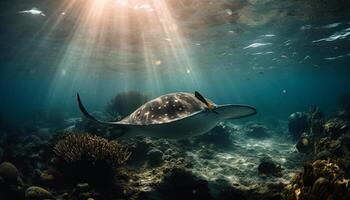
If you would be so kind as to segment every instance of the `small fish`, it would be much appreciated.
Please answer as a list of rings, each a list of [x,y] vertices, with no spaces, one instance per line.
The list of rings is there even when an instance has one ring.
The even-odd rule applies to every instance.
[[[259,47],[263,46],[272,45],[272,43],[254,43],[245,47],[244,48],[244,49],[253,48]]]
[[[342,24],[339,22],[336,23],[329,24],[321,27],[327,29],[338,27],[336,26],[338,26]]]
[[[42,12],[44,11],[41,11],[36,8],[31,8],[33,9],[21,11],[18,13],[26,13],[34,15],[36,15],[47,16]]]

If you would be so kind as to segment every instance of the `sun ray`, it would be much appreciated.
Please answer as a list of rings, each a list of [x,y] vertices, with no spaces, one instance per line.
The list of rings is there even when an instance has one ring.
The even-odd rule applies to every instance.
[[[115,82],[122,85],[123,90],[137,89],[137,85],[148,80],[144,84],[155,93],[160,93],[166,84],[176,82],[176,80],[185,80],[194,88],[198,88],[195,63],[190,57],[190,47],[192,43],[183,35],[180,24],[174,19],[172,11],[165,0],[85,0],[65,1],[57,10],[55,16],[64,11],[65,15],[60,15],[55,22],[50,18],[51,25],[48,32],[48,36],[57,34],[68,20],[71,25],[71,30],[68,30],[68,41],[63,49],[59,52],[60,60],[55,70],[55,74],[51,87],[51,94],[47,97],[53,100],[55,91],[61,88],[60,84],[67,76],[71,76],[70,88],[65,89],[72,92],[80,85],[86,85],[88,79],[80,77],[94,77],[96,83],[104,79],[104,74],[108,71],[130,77],[121,79],[115,76]],[[142,75],[138,76],[131,76],[138,69]],[[173,73],[173,76],[161,76],[166,72]],[[98,86],[94,86],[97,91]]]

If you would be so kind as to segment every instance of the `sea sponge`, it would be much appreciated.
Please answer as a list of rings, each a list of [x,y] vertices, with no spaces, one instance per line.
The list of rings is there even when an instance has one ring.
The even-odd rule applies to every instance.
[[[146,95],[136,91],[129,91],[127,92],[122,92],[118,94],[107,104],[105,109],[110,118],[114,119],[114,120],[121,117],[125,117],[130,114],[140,106],[146,102],[147,102],[149,98]]]
[[[68,135],[57,143],[54,149],[55,154],[60,158],[62,158],[65,162],[70,163],[87,160],[93,163],[99,160],[105,161],[112,166],[116,167],[122,165],[129,158],[130,154],[127,148],[125,148],[120,144],[115,141],[109,141],[101,137],[89,134],[72,134]]]

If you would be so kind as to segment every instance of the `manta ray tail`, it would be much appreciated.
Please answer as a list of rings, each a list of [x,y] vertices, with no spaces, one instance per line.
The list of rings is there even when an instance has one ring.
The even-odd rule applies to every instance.
[[[103,124],[106,122],[103,122],[99,120],[98,120],[94,117],[86,110],[81,101],[79,93],[77,93],[77,99],[80,110],[84,115],[86,118],[97,123],[101,123]]]
[[[77,93],[77,97],[78,105],[80,110],[84,115],[86,118],[90,120],[99,124],[110,125],[114,127],[115,128],[122,130],[121,134],[118,137],[126,133],[127,129],[126,126],[117,122],[109,122],[101,121],[92,116],[85,108],[81,101],[79,93]]]

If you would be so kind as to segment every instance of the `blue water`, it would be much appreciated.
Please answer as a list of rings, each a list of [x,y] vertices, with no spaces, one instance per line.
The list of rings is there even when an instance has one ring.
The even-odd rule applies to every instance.
[[[308,161],[330,155],[346,160],[347,129],[348,117],[345,107],[343,117],[334,118],[339,110],[341,96],[350,94],[350,1],[342,0],[323,1],[309,0],[49,0],[0,0],[0,161],[10,161],[19,171],[8,185],[5,176],[0,178],[0,199],[17,199],[14,193],[24,198],[24,193],[28,186],[40,186],[52,192],[57,199],[79,197],[98,194],[92,199],[129,199],[161,198],[162,194],[172,199],[179,194],[180,199],[204,199],[191,197],[212,192],[213,199],[246,196],[250,199],[278,199],[287,184],[292,183],[290,191],[298,197],[301,190],[309,192],[311,187],[303,187],[302,169]],[[146,117],[150,114],[166,124],[141,126],[118,123],[113,127],[87,121],[78,108],[77,97],[78,92],[85,107],[93,116],[102,121],[119,118],[106,111],[107,104],[120,93],[135,91],[152,99],[171,92],[199,92],[206,98],[217,104],[246,104],[257,109],[257,115],[212,124],[188,126],[187,119],[167,126],[168,114],[159,112],[176,112],[173,108],[157,106],[158,111],[143,112]],[[119,158],[121,153],[113,147],[119,143],[129,151],[132,157],[119,169],[115,169],[114,157]],[[268,177],[259,169],[266,158],[271,159],[273,171]],[[135,137],[129,133],[143,129],[146,134],[154,133],[161,138],[145,136]],[[325,116],[316,112],[305,114],[312,106],[318,106]],[[337,175],[330,185],[331,192],[342,179]],[[305,113],[300,117],[288,121],[291,114],[300,111]],[[172,172],[176,168],[186,171],[185,175]],[[109,192],[101,192],[105,185],[114,189]],[[88,182],[88,193],[84,187],[75,184]],[[12,180],[20,183],[20,177],[25,185],[12,185]],[[279,167],[283,169],[281,175],[274,177]],[[320,182],[315,173],[306,173],[316,177],[309,178]],[[183,138],[176,137],[184,133],[190,134]],[[196,132],[209,132],[194,136]],[[159,130],[166,130],[163,136]],[[185,178],[185,188],[181,182]]]
[[[149,78],[144,78],[142,73],[128,77],[118,74],[86,79],[87,75],[68,75],[56,81],[54,76],[42,74],[36,77],[32,75],[1,79],[0,86],[2,96],[1,103],[2,115],[7,116],[12,119],[30,116],[31,112],[41,108],[48,109],[57,109],[63,112],[75,115],[79,114],[76,102],[76,92],[80,92],[90,110],[101,110],[112,97],[122,91],[135,90],[144,93],[153,98],[166,93],[181,91],[193,92],[197,90],[203,93],[217,104],[230,103],[250,104],[255,106],[259,112],[258,118],[287,118],[290,113],[307,109],[312,105],[317,105],[327,113],[334,113],[338,108],[338,96],[349,92],[350,81],[348,77],[349,70],[345,68],[328,67],[324,69],[300,69],[272,70],[263,74],[252,74],[240,73],[230,70],[211,72],[199,72],[194,74],[200,77],[195,84],[188,82],[186,75],[173,73],[162,74],[162,79],[157,81],[161,85],[157,85]]]
[[[34,3],[28,3],[15,7],[4,1],[1,25],[0,50],[1,66],[0,84],[1,104],[0,114],[6,118],[14,120],[21,120],[30,117],[32,113],[39,109],[54,109],[73,116],[79,115],[75,99],[76,92],[80,93],[89,110],[102,110],[108,101],[119,92],[134,90],[144,93],[153,98],[166,93],[182,91],[193,92],[197,90],[218,104],[227,103],[249,104],[255,106],[259,112],[256,119],[286,119],[290,113],[307,109],[312,105],[318,105],[326,114],[334,113],[338,107],[338,96],[350,92],[349,65],[350,56],[349,45],[350,21],[348,16],[325,17],[315,20],[284,16],[280,19],[277,17],[261,25],[250,26],[243,23],[224,23],[197,29],[191,29],[191,34],[186,35],[186,29],[178,34],[158,32],[155,28],[153,40],[162,43],[179,43],[170,50],[164,46],[156,47],[144,45],[145,49],[136,49],[141,47],[117,37],[113,38],[114,29],[103,26],[100,31],[94,26],[80,30],[78,21],[70,23],[61,19],[66,13],[58,9],[54,13],[52,5],[38,4],[45,15],[34,13],[19,13],[35,7]],[[132,26],[123,28],[135,31]],[[126,44],[120,48],[118,41]],[[290,10],[294,6],[288,5]]]

